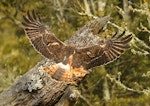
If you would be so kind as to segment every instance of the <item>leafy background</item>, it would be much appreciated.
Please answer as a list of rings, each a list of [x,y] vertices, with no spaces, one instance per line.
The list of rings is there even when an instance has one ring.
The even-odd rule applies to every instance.
[[[91,74],[85,78],[85,80],[80,84],[79,88],[81,91],[81,95],[79,100],[77,101],[76,106],[99,106],[103,105],[112,106],[149,106],[150,104],[150,50],[150,14],[149,5],[150,1],[144,0],[129,0],[131,1],[123,0],[71,0],[73,1],[65,0],[11,0],[1,0],[0,3],[0,92],[4,91],[18,79],[22,75],[43,59],[33,48],[26,37],[21,24],[22,20],[22,16],[26,13],[27,10],[35,10],[42,18],[46,25],[48,25],[56,35],[57,37],[63,41],[67,39],[72,35],[80,28],[94,17],[102,17],[107,15],[111,15],[112,19],[107,27],[110,33],[119,30],[126,30],[130,33],[132,33],[134,38],[131,43],[131,49],[129,50],[118,59],[112,63],[108,65],[94,68]],[[129,5],[129,7],[125,7],[125,3]]]

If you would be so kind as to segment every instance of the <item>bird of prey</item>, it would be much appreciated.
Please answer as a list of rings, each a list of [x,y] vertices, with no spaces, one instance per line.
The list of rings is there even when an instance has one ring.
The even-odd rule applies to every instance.
[[[29,11],[28,11],[26,16],[23,16],[24,20],[24,22],[22,24],[24,25],[24,29],[31,43],[36,50],[43,56],[49,59],[53,59],[56,63],[60,63],[61,62],[65,64],[69,59],[71,55],[72,59],[72,63],[71,61],[72,67],[78,68],[82,66],[85,70],[91,69],[91,68],[105,64],[106,64],[113,61],[119,57],[125,50],[129,48],[129,47],[128,43],[131,41],[132,37],[132,35],[129,35],[125,36],[125,31],[121,34],[120,35],[114,34],[110,39],[106,40],[99,40],[99,42],[97,44],[93,45],[89,45],[85,47],[79,47],[65,43],[58,39],[52,31],[45,27],[44,23],[43,22],[39,16],[33,11],[32,12],[32,16]],[[89,27],[93,28],[92,30],[94,35],[100,33],[104,25],[99,27],[98,20],[102,20],[101,23],[104,24],[102,23],[106,24],[109,20],[110,19],[107,15],[107,17],[101,18],[96,19],[88,23]]]

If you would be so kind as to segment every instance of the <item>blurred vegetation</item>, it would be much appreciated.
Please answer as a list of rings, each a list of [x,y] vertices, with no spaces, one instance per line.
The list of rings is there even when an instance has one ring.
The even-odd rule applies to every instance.
[[[92,20],[93,16],[100,17],[104,16],[109,15],[113,18],[108,26],[113,33],[117,28],[121,29],[125,29],[129,32],[133,34],[134,38],[131,44],[131,49],[129,50],[118,59],[109,65],[96,68],[94,68],[92,73],[86,77],[84,81],[79,87],[81,91],[81,97],[77,102],[76,106],[98,106],[106,104],[109,106],[149,106],[150,104],[150,51],[150,4],[149,6],[150,1],[144,0],[129,0],[129,7],[130,13],[123,13],[127,8],[123,7],[125,2],[119,0],[71,0],[73,1],[65,0],[24,0],[1,0],[0,3],[0,92],[6,89],[17,79],[36,64],[43,59],[33,48],[26,37],[21,24],[22,20],[22,16],[26,13],[27,10],[35,10],[42,18],[46,25],[48,25],[56,35],[59,38],[64,41],[64,40],[69,38],[72,35],[80,28],[89,21]],[[129,19],[124,17],[128,16]]]

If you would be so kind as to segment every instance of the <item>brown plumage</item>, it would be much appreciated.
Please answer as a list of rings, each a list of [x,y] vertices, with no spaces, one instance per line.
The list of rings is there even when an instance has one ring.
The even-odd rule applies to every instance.
[[[46,71],[52,78],[56,80],[61,81],[69,82],[70,84],[77,85],[77,83],[79,83],[84,77],[84,76],[88,74],[88,71],[84,70],[84,68],[82,67],[77,68],[73,67],[69,64],[63,65],[65,64],[59,63],[58,64],[49,66],[44,66],[42,67],[44,71]]]
[[[85,69],[91,69],[91,68],[105,64],[106,64],[113,61],[121,55],[125,50],[129,48],[128,43],[129,42],[131,41],[132,37],[131,35],[123,36],[125,35],[125,31],[121,34],[119,36],[116,34],[114,34],[112,38],[105,41],[103,40],[99,40],[99,42],[97,44],[85,47],[77,47],[72,45],[66,44],[58,39],[52,32],[45,27],[41,19],[36,15],[34,11],[33,11],[31,16],[29,12],[27,12],[27,16],[22,17],[24,18],[23,26],[24,24],[24,29],[31,43],[36,50],[45,57],[49,59],[52,59],[58,63],[62,62],[62,63],[66,64],[67,61],[68,63],[68,59],[71,54],[73,58],[72,63],[72,67],[74,67],[78,68],[82,67]],[[94,29],[93,30],[90,31],[94,31],[93,34],[97,34],[102,30],[103,26],[101,27],[97,26],[99,25],[95,22],[99,20],[97,19],[96,19],[88,23],[90,24],[89,27]],[[106,24],[108,20],[109,22],[109,18],[105,17],[104,19],[106,18],[105,22]],[[101,28],[99,29],[95,29],[96,28]]]

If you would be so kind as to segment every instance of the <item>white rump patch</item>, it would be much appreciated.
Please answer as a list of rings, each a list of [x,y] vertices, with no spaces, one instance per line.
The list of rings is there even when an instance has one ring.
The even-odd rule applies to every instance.
[[[69,70],[70,69],[70,65],[69,64],[65,65],[62,63],[58,63],[58,66],[63,69],[65,70]]]

